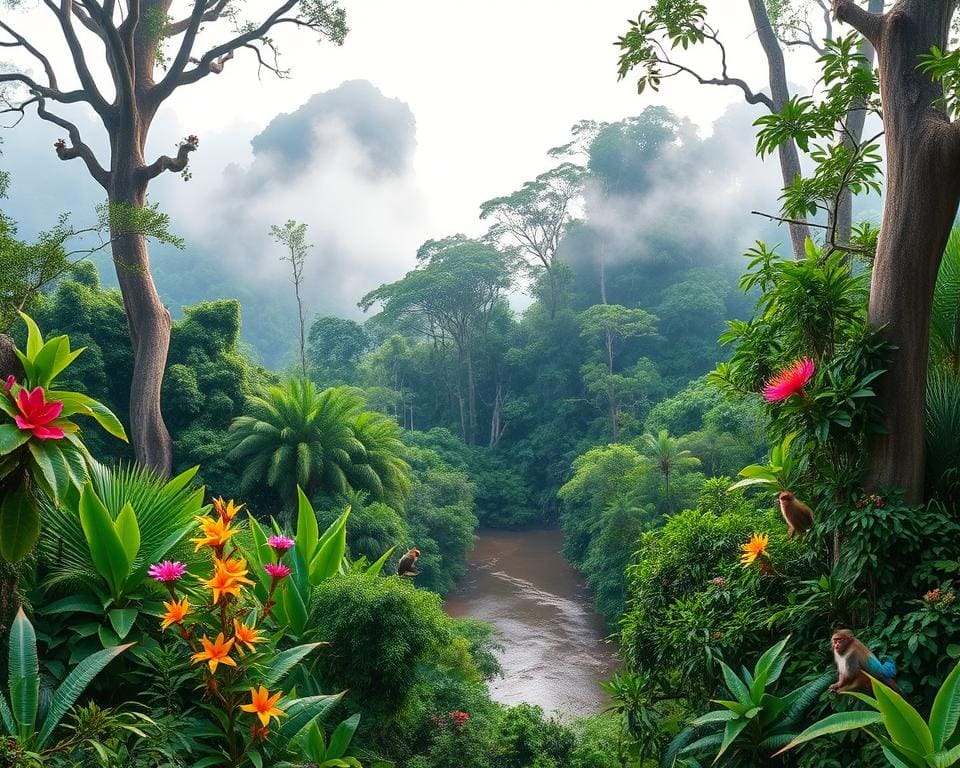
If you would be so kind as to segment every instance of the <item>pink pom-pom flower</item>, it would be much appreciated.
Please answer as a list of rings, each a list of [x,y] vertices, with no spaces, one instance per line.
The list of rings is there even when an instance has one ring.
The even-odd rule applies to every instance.
[[[268,575],[279,581],[287,576],[291,573],[291,568],[285,564],[281,563],[268,563],[264,565],[264,569]]]
[[[802,394],[804,387],[812,377],[815,371],[815,363],[809,358],[804,357],[779,372],[769,379],[763,388],[762,395],[767,402],[774,402],[784,400],[795,394]]]
[[[267,543],[278,555],[282,555],[295,546],[295,541],[291,538],[280,535],[273,535],[275,536],[270,536]]]
[[[184,563],[166,560],[151,566],[148,570],[148,575],[152,578],[159,582],[168,584],[179,580],[186,572],[187,568]]]

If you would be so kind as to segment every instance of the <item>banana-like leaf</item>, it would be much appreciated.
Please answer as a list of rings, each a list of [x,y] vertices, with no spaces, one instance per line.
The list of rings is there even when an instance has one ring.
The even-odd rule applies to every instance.
[[[863,711],[852,711],[833,714],[817,722],[802,732],[786,746],[777,752],[774,756],[778,755],[804,743],[830,734],[846,732],[882,723],[883,717],[879,712]]]
[[[331,735],[329,745],[327,749],[327,759],[338,759],[343,757],[351,742],[359,723],[361,717],[360,713],[357,713],[340,723]]]
[[[262,684],[270,689],[282,680],[291,669],[314,650],[324,644],[318,642],[299,645],[283,651],[275,656],[268,666]]]
[[[394,545],[375,562],[366,568],[363,574],[366,579],[375,579],[381,572],[383,567],[396,548]]]
[[[89,684],[111,661],[133,645],[131,643],[106,649],[92,654],[79,663],[55,691],[41,729],[37,737],[36,748],[42,748],[64,715],[73,705]]]
[[[33,736],[39,703],[39,666],[34,628],[20,607],[10,630],[9,647],[8,678],[12,711],[20,739],[25,740]]]
[[[281,739],[288,741],[295,739],[300,733],[311,722],[317,718],[321,718],[338,704],[345,692],[335,694],[314,696],[297,699],[284,703],[283,707],[287,715],[279,730]]]
[[[931,733],[933,737],[935,750],[942,750],[953,735],[960,719],[960,663],[953,669],[939,689],[934,701],[929,719]]]
[[[13,563],[21,560],[32,551],[39,537],[40,531],[40,515],[36,500],[20,486],[6,493],[0,502],[0,554],[7,561]]]
[[[79,513],[82,529],[88,545],[93,564],[110,586],[112,593],[116,598],[130,571],[131,562],[127,557],[126,551],[107,509],[94,492],[92,485],[88,484],[84,489],[81,496]]]

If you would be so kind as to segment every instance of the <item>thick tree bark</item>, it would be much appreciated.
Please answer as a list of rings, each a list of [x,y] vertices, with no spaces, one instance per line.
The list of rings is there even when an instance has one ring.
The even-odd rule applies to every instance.
[[[12,375],[17,379],[22,381],[24,374],[22,366],[19,359],[14,352],[15,346],[13,339],[8,335],[0,333],[0,386],[8,377]]]
[[[870,14],[849,0],[835,0],[836,15],[862,32],[877,48],[883,105],[887,163],[884,213],[872,278],[869,312],[870,325],[885,328],[884,334],[896,348],[890,370],[879,380],[878,393],[887,431],[871,444],[869,486],[903,488],[908,502],[917,503],[923,499],[925,394],[932,298],[939,265],[960,201],[960,132],[933,103],[942,95],[940,88],[917,68],[919,57],[935,45],[945,50],[956,0],[899,0],[885,16]]]
[[[160,397],[171,332],[171,315],[160,299],[151,275],[146,240],[140,233],[114,234],[112,245],[113,259],[123,299],[134,356],[134,365],[130,394],[130,425],[132,446],[138,461],[165,476],[170,473],[172,466],[172,441],[161,414]],[[139,188],[131,181],[127,184],[115,184],[110,191],[110,202],[140,208],[144,204],[145,188]]]
[[[787,83],[785,62],[780,42],[770,22],[765,0],[748,0],[760,42],[768,62],[769,83],[774,112],[779,112],[790,98],[790,93]],[[779,144],[779,158],[784,187],[791,185],[801,173],[800,159],[795,142],[792,140]],[[809,228],[806,224],[790,223],[789,227],[794,255],[797,260],[805,258],[805,242],[809,235]]]

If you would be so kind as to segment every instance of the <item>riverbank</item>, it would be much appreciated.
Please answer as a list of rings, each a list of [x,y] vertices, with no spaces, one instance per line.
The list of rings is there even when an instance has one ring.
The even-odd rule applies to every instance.
[[[488,684],[492,699],[510,705],[525,702],[541,706],[547,714],[558,713],[568,716],[583,716],[600,712],[608,701],[598,684],[610,678],[618,667],[614,643],[606,640],[607,630],[603,619],[592,608],[589,591],[579,573],[560,555],[563,534],[556,530],[479,530],[474,551],[469,556],[469,571],[446,600],[445,609],[450,616],[476,618],[494,625],[503,648],[499,656],[504,675]]]

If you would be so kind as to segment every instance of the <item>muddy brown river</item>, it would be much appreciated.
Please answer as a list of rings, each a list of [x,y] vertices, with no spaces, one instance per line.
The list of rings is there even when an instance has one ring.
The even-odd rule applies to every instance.
[[[600,712],[608,701],[598,684],[610,678],[617,667],[614,644],[605,641],[606,631],[602,618],[592,609],[589,593],[581,577],[561,556],[562,533],[555,530],[533,531],[481,531],[469,560],[469,572],[446,600],[446,613],[456,617],[469,616],[495,625],[503,650],[500,655],[504,676],[488,683],[492,698],[505,704],[532,703],[540,706],[549,714],[579,716]]]

